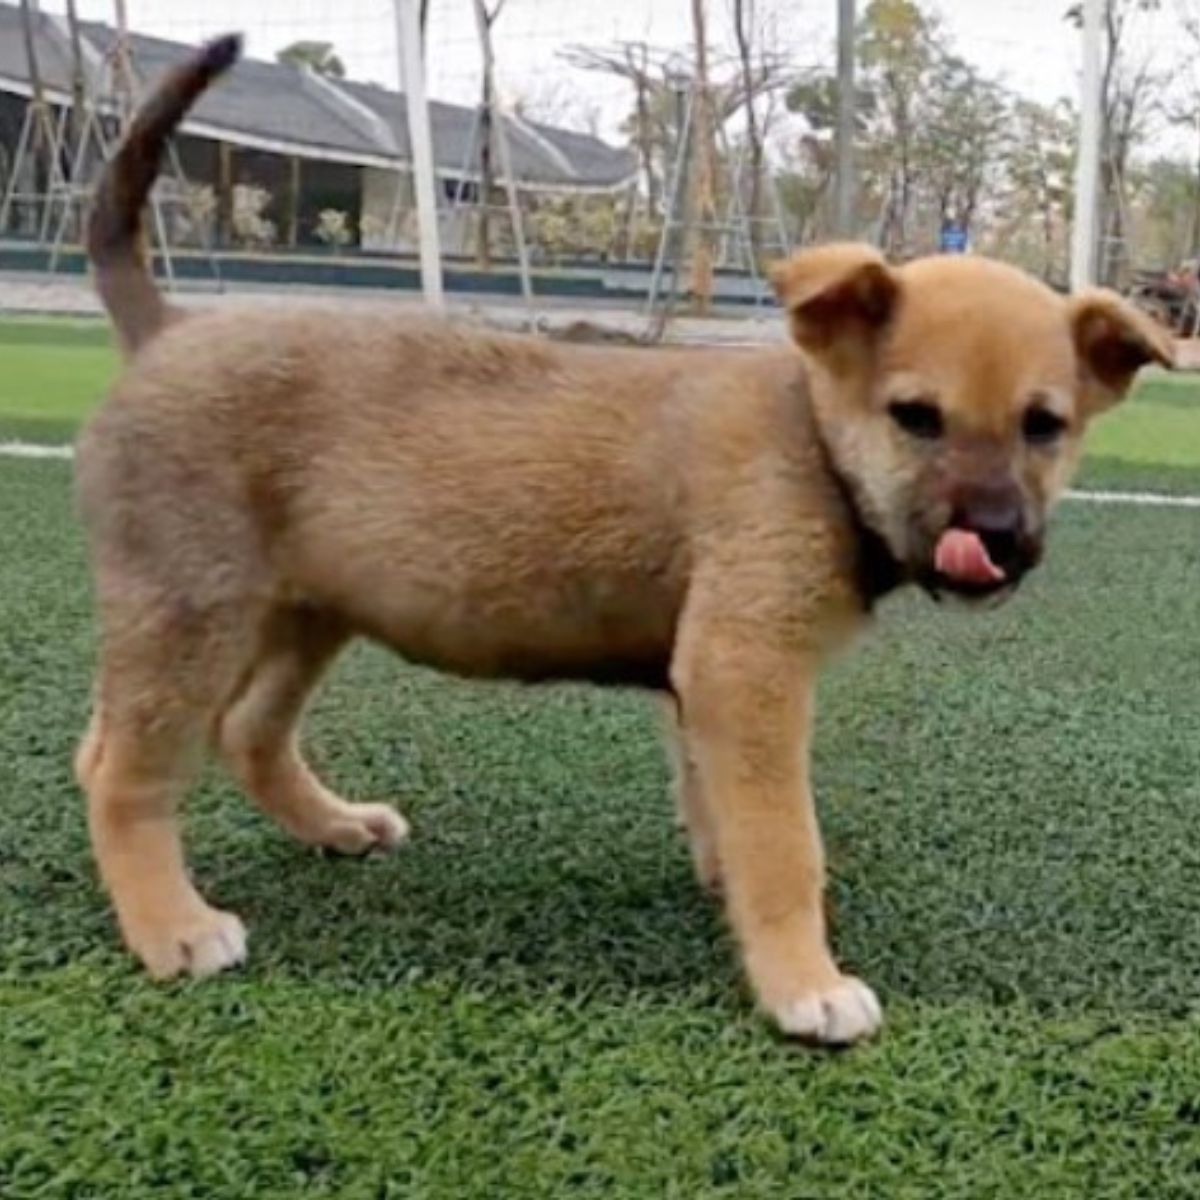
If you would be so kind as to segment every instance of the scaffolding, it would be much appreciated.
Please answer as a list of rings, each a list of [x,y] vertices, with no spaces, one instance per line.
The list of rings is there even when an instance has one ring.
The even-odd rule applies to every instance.
[[[688,235],[709,235],[718,243],[717,266],[746,270],[753,290],[755,318],[760,318],[762,306],[770,300],[770,289],[759,267],[763,252],[784,258],[792,248],[780,196],[771,171],[764,170],[770,214],[763,219],[749,211],[745,197],[747,154],[744,145],[733,152],[723,123],[716,123],[716,135],[725,167],[727,198],[724,213],[707,222],[692,210],[695,179],[696,115],[700,104],[705,102],[703,87],[694,75],[676,75],[674,89],[678,113],[679,136],[667,189],[666,204],[646,300],[649,340],[661,340],[679,297],[679,273],[686,257]],[[755,237],[755,222],[765,222],[772,234],[764,239]]]
[[[20,0],[21,27],[30,83],[30,95],[21,126],[5,190],[0,202],[0,233],[7,230],[16,206],[22,204],[30,206],[39,243],[45,244],[50,218],[49,194],[64,185],[62,152],[66,119],[66,108],[56,113],[46,96],[37,50],[34,26],[35,14],[30,0]],[[23,181],[28,175],[33,185],[27,189]]]
[[[115,36],[94,65],[86,63],[75,1],[67,0],[65,37],[69,41],[72,77],[70,102],[56,107],[47,96],[38,59],[35,21],[54,20],[37,14],[29,0],[21,0],[21,22],[31,85],[31,92],[4,195],[0,202],[0,235],[8,230],[17,204],[31,206],[38,245],[48,247],[47,270],[57,272],[71,232],[81,237],[100,169],[112,158],[139,100],[138,74],[124,0],[114,0]],[[168,177],[155,185],[149,200],[153,243],[169,291],[175,287],[176,273],[165,209],[172,204],[189,208],[188,185],[174,140],[167,144]],[[208,244],[207,259],[215,281],[220,282],[219,267]],[[24,186],[25,179],[33,179],[32,189]]]

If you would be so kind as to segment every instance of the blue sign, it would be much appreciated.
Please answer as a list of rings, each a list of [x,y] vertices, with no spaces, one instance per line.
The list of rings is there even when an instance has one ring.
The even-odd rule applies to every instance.
[[[965,253],[968,245],[968,237],[965,230],[956,226],[944,226],[941,232],[940,239],[940,245],[942,253]]]

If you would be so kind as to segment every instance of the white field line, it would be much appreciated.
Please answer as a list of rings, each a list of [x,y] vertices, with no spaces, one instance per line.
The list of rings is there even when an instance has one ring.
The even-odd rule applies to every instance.
[[[1122,505],[1167,508],[1200,509],[1200,495],[1170,494],[1143,492],[1075,490],[1070,490],[1064,495],[1066,500],[1105,505]]]
[[[1200,509],[1200,495],[1181,495],[1146,492],[1070,490],[1064,495],[1067,500],[1094,504],[1193,509]],[[0,456],[33,459],[70,460],[73,456],[73,447],[69,445],[51,445],[9,440],[0,442]]]
[[[16,441],[0,441],[0,455],[20,458],[70,460],[73,456],[73,447],[66,445],[48,445]]]

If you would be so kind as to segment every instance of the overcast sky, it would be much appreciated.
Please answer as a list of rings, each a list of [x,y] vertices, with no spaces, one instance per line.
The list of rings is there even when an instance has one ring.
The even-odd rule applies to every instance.
[[[542,96],[600,108],[603,131],[610,135],[629,107],[629,89],[618,82],[570,70],[561,62],[560,51],[569,43],[602,44],[619,39],[647,41],[656,46],[686,50],[690,36],[690,0],[509,0],[496,26],[496,46],[502,86],[507,95]],[[270,58],[278,48],[300,38],[332,41],[354,77],[396,86],[395,27],[391,0],[126,0],[131,24],[138,30],[187,41],[236,28],[247,33],[250,54]],[[1061,18],[1068,0],[939,0],[936,4],[962,54],[1020,91],[1046,101],[1077,92],[1079,33]],[[431,94],[451,100],[472,102],[478,95],[479,60],[471,0],[432,0],[428,64]],[[836,0],[757,0],[760,11],[776,14],[776,48],[804,64],[831,59]],[[731,0],[708,0],[714,44],[731,52],[728,16]],[[1169,6],[1142,35],[1153,43],[1171,44],[1174,19]],[[77,0],[81,16],[112,21],[112,0]],[[62,0],[42,0],[45,11],[62,11]]]

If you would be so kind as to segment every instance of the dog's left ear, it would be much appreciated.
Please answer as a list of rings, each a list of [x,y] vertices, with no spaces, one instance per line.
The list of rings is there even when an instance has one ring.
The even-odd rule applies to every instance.
[[[1080,362],[1091,409],[1098,412],[1118,402],[1125,396],[1137,373],[1144,366],[1154,362],[1171,369],[1175,364],[1175,348],[1172,336],[1151,318],[1113,292],[1105,289],[1090,289],[1080,293],[1069,301],[1069,317],[1073,339]]]
[[[866,244],[834,244],[800,252],[774,265],[769,274],[773,287],[790,317],[792,336],[802,348],[818,356],[845,344],[865,341],[886,324],[894,310],[901,290],[898,279],[881,254]]]

